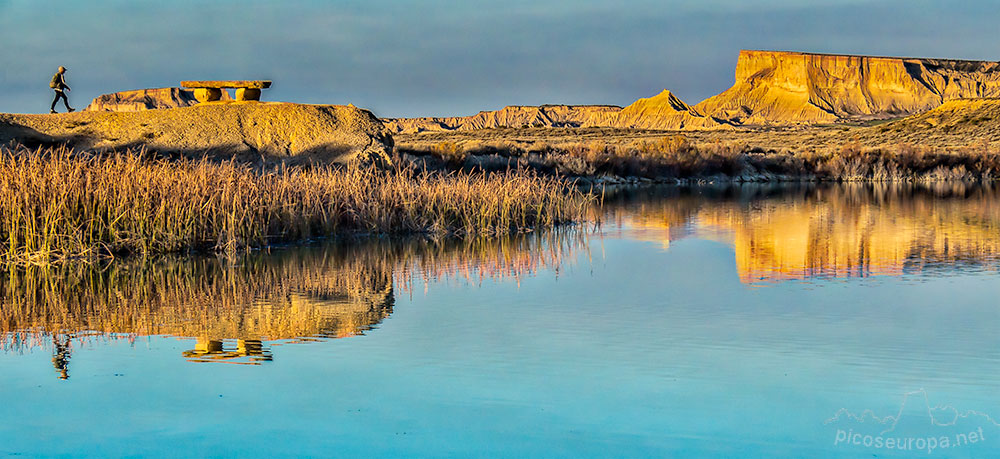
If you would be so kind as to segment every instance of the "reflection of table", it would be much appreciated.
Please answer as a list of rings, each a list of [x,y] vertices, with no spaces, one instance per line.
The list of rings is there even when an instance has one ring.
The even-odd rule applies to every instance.
[[[238,101],[260,101],[261,89],[265,89],[270,87],[272,82],[269,80],[204,80],[202,81],[181,81],[181,87],[194,90],[195,98],[201,103],[221,100],[222,92],[223,89],[236,89],[235,99]]]
[[[194,350],[184,351],[182,355],[191,361],[202,362],[222,361],[223,362],[255,365],[259,365],[261,361],[271,361],[273,358],[269,349],[259,340],[248,340],[238,339],[236,349],[226,349],[222,340],[199,337]],[[233,360],[247,356],[248,360],[242,362]]]

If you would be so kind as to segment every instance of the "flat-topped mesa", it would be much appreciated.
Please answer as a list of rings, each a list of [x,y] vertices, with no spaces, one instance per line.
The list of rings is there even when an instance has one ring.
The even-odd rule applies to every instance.
[[[735,74],[735,84],[729,89],[698,104],[694,108],[703,114],[741,124],[777,124],[818,123],[848,120],[890,118],[928,111],[949,100],[1000,96],[1000,62],[918,58],[860,56],[770,51],[745,50],[740,53]]]
[[[270,87],[272,83],[270,80],[194,80],[192,81],[182,81],[180,86],[185,88],[194,89],[194,96],[201,103],[217,101],[221,99],[225,89],[236,89],[235,99],[238,101],[260,101],[261,89],[266,89]]]

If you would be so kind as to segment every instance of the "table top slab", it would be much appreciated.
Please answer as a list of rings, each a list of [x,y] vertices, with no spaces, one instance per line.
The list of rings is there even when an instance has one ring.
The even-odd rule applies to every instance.
[[[272,81],[268,80],[195,80],[191,81],[181,81],[181,87],[188,88],[214,88],[219,89],[238,88],[261,89],[265,89],[271,86]]]

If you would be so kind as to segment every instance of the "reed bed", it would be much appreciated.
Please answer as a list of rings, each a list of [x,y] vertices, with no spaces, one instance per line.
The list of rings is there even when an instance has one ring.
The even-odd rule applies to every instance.
[[[1000,151],[995,146],[980,140],[961,146],[933,146],[902,143],[891,145],[866,146],[855,140],[833,142],[820,148],[794,148],[766,149],[739,141],[694,142],[682,135],[666,135],[658,138],[648,137],[630,141],[619,139],[616,143],[599,139],[571,142],[488,140],[442,141],[430,144],[416,142],[397,146],[398,151],[414,157],[437,157],[443,167],[471,169],[490,165],[499,170],[510,167],[525,168],[572,177],[616,176],[655,179],[697,179],[709,177],[725,177],[756,181],[793,180],[803,179],[845,182],[925,182],[948,181],[992,181],[1000,177]],[[491,157],[501,157],[504,161],[487,161]]]
[[[282,241],[294,241],[344,233],[421,233],[464,236],[508,234],[575,221],[584,215],[590,199],[556,179],[520,169],[496,173],[429,174],[402,167],[386,170],[364,165],[283,167],[265,169],[242,163],[204,160],[163,160],[141,151],[102,155],[59,148],[37,149],[0,149],[0,262],[11,264],[43,264],[75,259],[94,259],[125,254],[148,254],[200,250],[234,252]]]
[[[107,339],[129,339],[150,335],[216,339],[281,340],[304,340],[347,337],[365,333],[392,313],[397,293],[413,292],[416,285],[445,280],[472,282],[521,278],[542,269],[556,269],[570,262],[585,244],[582,232],[569,228],[499,237],[427,240],[423,238],[375,238],[359,242],[333,241],[320,245],[283,248],[269,253],[242,253],[232,257],[196,257],[164,256],[149,260],[133,259],[104,263],[76,263],[18,268],[0,278],[0,351],[23,352],[53,344],[59,338],[71,338],[74,343]]]

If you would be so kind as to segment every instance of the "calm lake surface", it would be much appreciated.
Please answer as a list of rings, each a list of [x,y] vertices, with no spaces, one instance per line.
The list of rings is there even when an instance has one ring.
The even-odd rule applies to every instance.
[[[0,279],[0,455],[333,456],[505,456],[509,457],[732,456],[958,457],[994,455],[1000,446],[1000,192],[992,188],[942,184],[924,188],[877,186],[746,186],[719,188],[657,188],[607,194],[602,225],[475,242],[375,241],[280,249],[235,260],[204,258],[115,263],[101,268],[33,269]]]

